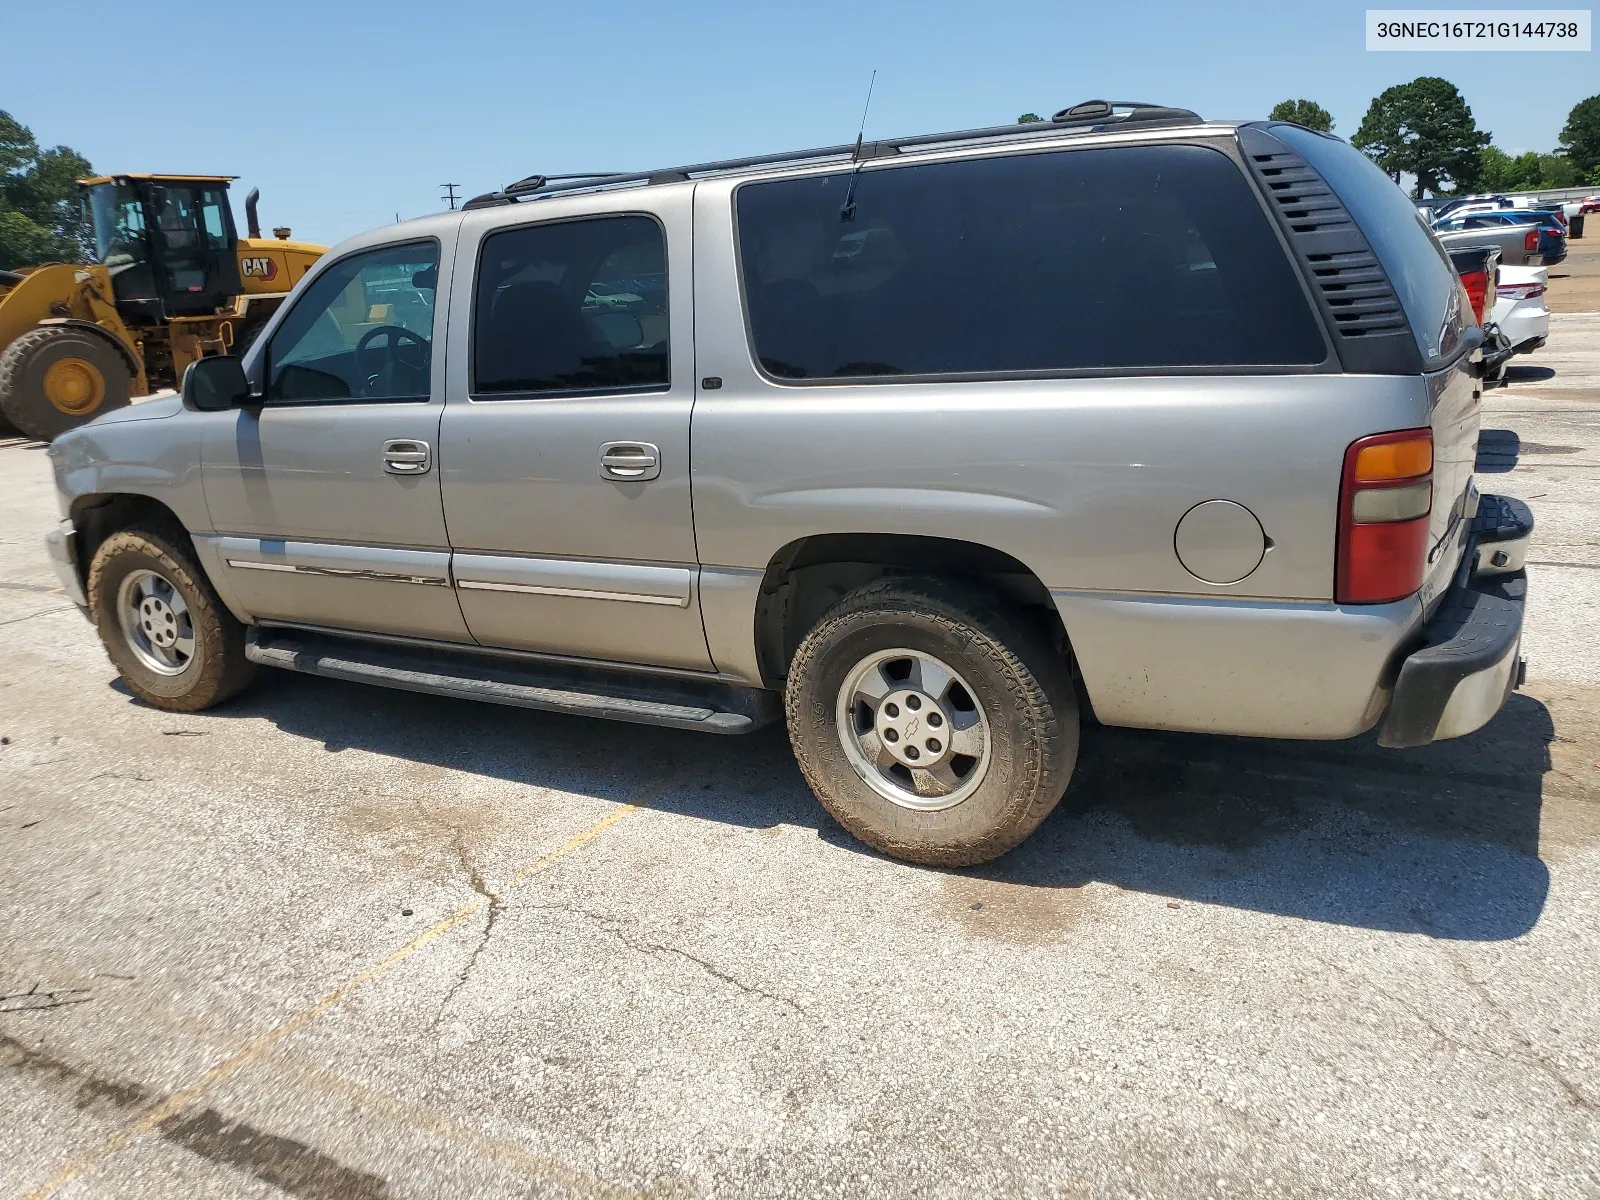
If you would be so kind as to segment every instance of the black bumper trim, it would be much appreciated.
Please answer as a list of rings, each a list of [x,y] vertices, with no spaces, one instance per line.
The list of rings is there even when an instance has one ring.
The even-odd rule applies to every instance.
[[[1526,572],[1458,579],[1422,631],[1423,644],[1402,660],[1378,737],[1379,745],[1392,748],[1415,747],[1434,741],[1451,700],[1462,681],[1503,664],[1521,640],[1526,589]],[[1510,498],[1487,495],[1482,497],[1462,566],[1469,571],[1477,556],[1477,543],[1525,539],[1531,532],[1534,518],[1525,504]],[[1521,681],[1523,671],[1519,662],[1510,666],[1505,692],[1494,699],[1496,708]]]

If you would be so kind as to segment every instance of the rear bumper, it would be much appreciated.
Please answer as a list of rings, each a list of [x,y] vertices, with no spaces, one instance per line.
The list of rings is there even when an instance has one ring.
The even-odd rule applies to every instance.
[[[1549,311],[1540,298],[1522,300],[1509,304],[1497,303],[1492,319],[1515,353],[1526,353],[1543,345],[1548,337],[1550,318]]]
[[[1388,706],[1379,729],[1379,744],[1394,748],[1418,746],[1471,733],[1489,722],[1523,678],[1524,665],[1520,652],[1526,582],[1524,567],[1534,520],[1526,505],[1511,498],[1483,495],[1459,576],[1421,632],[1422,643],[1400,661]]]

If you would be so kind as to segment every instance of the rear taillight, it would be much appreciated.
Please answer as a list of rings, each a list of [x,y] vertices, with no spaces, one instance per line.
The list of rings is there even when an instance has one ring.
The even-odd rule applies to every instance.
[[[1488,271],[1481,269],[1462,273],[1460,277],[1469,299],[1478,324],[1483,324],[1488,288]]]
[[[1525,236],[1525,250],[1531,252],[1536,251],[1538,246],[1539,234],[1538,228],[1534,227],[1529,229]]]
[[[1547,290],[1545,284],[1533,283],[1522,284],[1498,285],[1497,296],[1517,301],[1529,299],[1535,299],[1544,295]]]
[[[1341,487],[1335,598],[1339,604],[1385,603],[1409,597],[1420,589],[1428,550],[1432,489],[1433,442],[1431,429],[1415,429],[1369,436],[1352,443],[1346,450]]]

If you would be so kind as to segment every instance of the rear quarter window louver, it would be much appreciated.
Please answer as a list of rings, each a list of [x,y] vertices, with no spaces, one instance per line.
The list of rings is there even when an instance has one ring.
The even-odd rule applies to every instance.
[[[1241,150],[1312,285],[1347,372],[1389,371],[1395,355],[1389,348],[1371,343],[1394,343],[1403,338],[1407,359],[1416,351],[1404,310],[1379,261],[1357,223],[1332,188],[1300,155],[1264,130],[1246,126],[1240,130]]]

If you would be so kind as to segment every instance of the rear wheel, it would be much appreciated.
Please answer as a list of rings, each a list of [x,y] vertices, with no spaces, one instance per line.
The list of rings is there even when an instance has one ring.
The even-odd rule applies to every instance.
[[[129,687],[151,706],[171,711],[194,712],[224,701],[245,687],[254,676],[254,666],[245,656],[245,629],[223,606],[180,536],[165,528],[139,527],[112,534],[96,551],[90,566],[88,593],[91,612],[109,657]]]
[[[26,436],[45,442],[110,410],[128,405],[134,379],[125,359],[105,337],[85,329],[64,325],[38,327],[20,336],[0,353],[0,414]]]
[[[987,862],[1022,842],[1057,804],[1072,774],[1078,743],[1077,703],[1062,659],[1022,617],[979,593],[936,580],[884,579],[854,591],[823,616],[803,641],[790,668],[786,690],[788,724],[798,763],[819,800],[854,836],[888,855],[927,865],[964,866]]]

